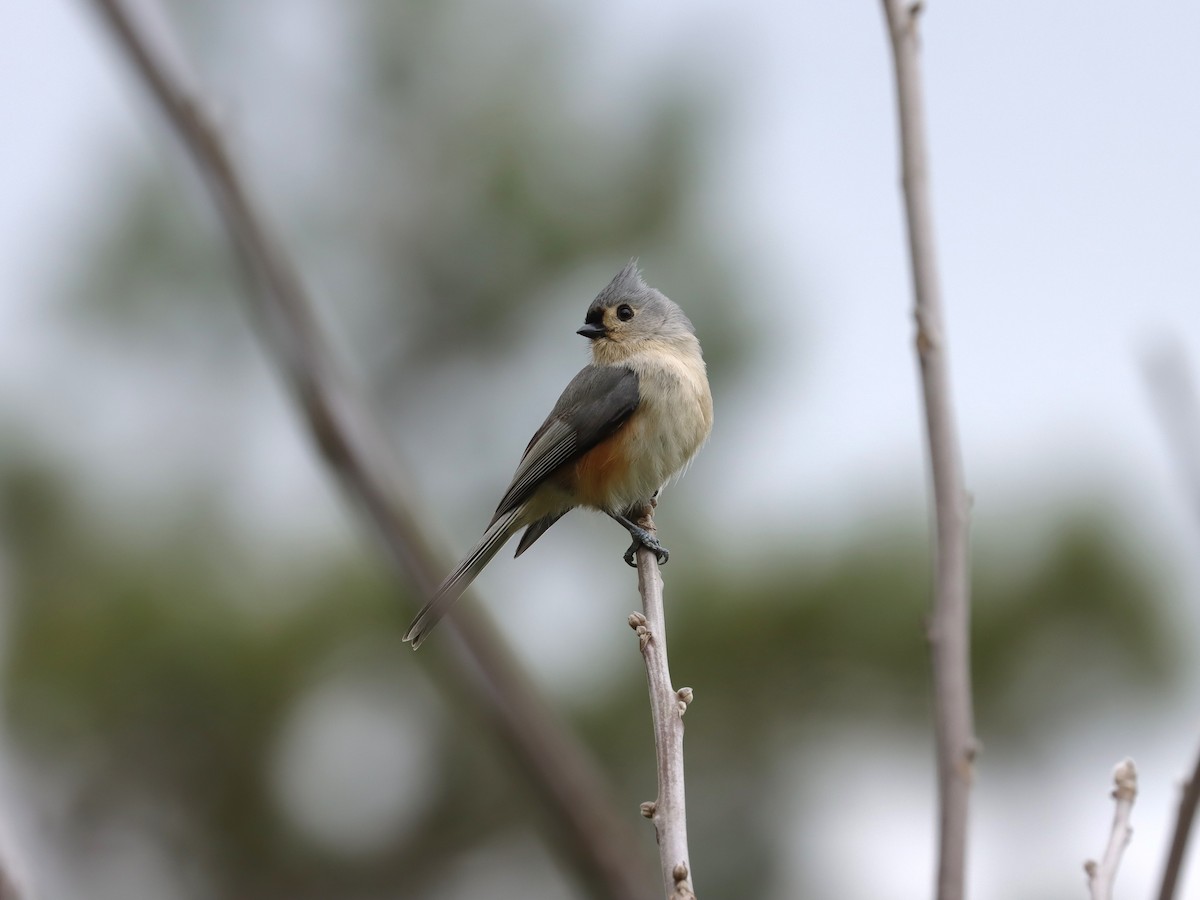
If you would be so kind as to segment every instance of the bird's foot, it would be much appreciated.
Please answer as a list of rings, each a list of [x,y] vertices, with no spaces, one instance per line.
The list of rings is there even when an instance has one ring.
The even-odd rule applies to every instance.
[[[660,566],[664,564],[669,560],[669,551],[661,545],[656,536],[650,531],[634,522],[630,517],[637,510],[632,510],[628,513],[624,514],[608,512],[608,515],[624,527],[633,538],[633,542],[625,553],[623,558],[628,565],[636,568],[636,552],[640,547],[644,547],[654,553]],[[646,521],[650,520],[649,513],[646,513]]]
[[[629,529],[634,540],[623,556],[626,563],[632,567],[636,568],[636,553],[639,548],[644,547],[654,553],[660,566],[665,564],[669,559],[669,551],[663,547],[656,537],[638,526],[635,525]]]

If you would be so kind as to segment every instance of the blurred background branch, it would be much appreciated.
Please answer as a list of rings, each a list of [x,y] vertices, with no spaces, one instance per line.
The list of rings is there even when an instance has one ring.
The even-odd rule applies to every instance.
[[[920,366],[935,525],[933,607],[927,624],[932,661],[939,806],[938,853],[936,896],[941,900],[961,900],[966,893],[969,800],[976,750],[971,670],[969,513],[952,398],[946,334],[935,251],[923,91],[920,72],[918,23],[923,6],[908,0],[883,0],[894,66],[902,176],[916,322],[916,348]]]
[[[11,856],[11,850],[7,849],[0,857],[0,900],[27,900],[39,895],[30,889],[29,885],[21,882],[16,876],[15,861]]]
[[[1200,756],[1198,756],[1190,774],[1180,788],[1175,818],[1171,833],[1156,900],[1174,900],[1183,874],[1183,867],[1197,809],[1200,804]]]
[[[1161,345],[1144,358],[1143,372],[1150,399],[1187,505],[1196,516],[1196,524],[1200,527],[1200,393],[1190,369],[1186,353],[1177,340]]]
[[[1174,463],[1186,506],[1197,516],[1195,524],[1200,526],[1200,393],[1188,365],[1186,353],[1177,342],[1162,345],[1143,360],[1143,375],[1166,445]],[[1200,756],[1198,756],[1191,772],[1181,787],[1157,895],[1158,900],[1174,900],[1181,880],[1197,808],[1200,804]]]

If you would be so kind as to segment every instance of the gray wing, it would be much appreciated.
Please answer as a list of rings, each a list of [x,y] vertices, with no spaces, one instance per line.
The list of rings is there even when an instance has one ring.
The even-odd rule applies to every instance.
[[[508,489],[498,505],[493,522],[524,503],[544,480],[563,465],[576,459],[614,433],[636,409],[639,403],[638,376],[630,368],[588,365],[575,376],[563,392],[550,414],[529,443]]]

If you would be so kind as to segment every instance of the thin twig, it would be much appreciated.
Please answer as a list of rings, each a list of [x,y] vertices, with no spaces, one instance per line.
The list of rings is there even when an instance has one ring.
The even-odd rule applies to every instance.
[[[1092,900],[1111,900],[1113,887],[1122,855],[1132,836],[1132,828],[1129,823],[1131,811],[1137,796],[1137,771],[1132,760],[1126,759],[1115,768],[1113,773],[1114,789],[1111,795],[1115,802],[1114,816],[1109,838],[1102,860],[1098,863],[1089,859],[1084,865]]]
[[[663,583],[655,554],[643,547],[637,551],[638,585],[644,612],[630,614],[629,623],[638,636],[640,648],[646,667],[657,761],[658,794],[656,800],[642,804],[642,815],[652,820],[655,827],[662,868],[665,897],[669,900],[695,900],[687,838],[683,746],[684,728],[683,717],[692,699],[692,688],[673,689],[668,660]],[[654,534],[652,507],[648,506],[637,524]]]
[[[917,32],[920,4],[883,0],[895,70],[904,197],[915,300],[916,346],[920,367],[936,525],[935,577],[933,607],[928,629],[932,660],[939,791],[939,846],[936,897],[940,900],[961,900],[965,895],[966,859],[969,801],[973,764],[978,745],[974,732],[970,666],[968,505],[952,401],[939,280],[936,268]]]
[[[1185,500],[1195,513],[1200,514],[1200,395],[1189,370],[1183,350],[1177,345],[1168,345],[1146,359],[1144,366],[1145,379],[1165,437],[1175,461],[1185,494]],[[1200,804],[1200,754],[1191,775],[1182,787],[1172,836],[1157,896],[1159,900],[1173,900],[1177,891],[1197,809]]]
[[[235,246],[258,289],[248,297],[260,335],[276,359],[305,416],[315,442],[345,491],[362,509],[400,575],[409,581],[417,596],[428,596],[437,584],[442,569],[420,522],[427,520],[401,490],[400,471],[380,433],[346,388],[299,274],[250,197],[215,128],[152,46],[121,0],[93,0],[118,41],[190,154],[216,203]],[[634,836],[610,803],[611,792],[587,754],[538,694],[480,612],[460,613],[443,625],[450,660],[440,671],[442,685],[453,689],[464,704],[486,722],[521,767],[527,783],[557,826],[550,829],[595,896],[621,900],[649,898]]]

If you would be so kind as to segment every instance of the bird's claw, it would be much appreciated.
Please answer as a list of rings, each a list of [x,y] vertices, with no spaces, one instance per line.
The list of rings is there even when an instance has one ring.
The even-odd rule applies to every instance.
[[[646,533],[644,539],[636,537],[625,553],[623,558],[628,565],[637,568],[636,555],[637,550],[643,546],[654,553],[660,566],[665,564],[669,559],[669,551],[658,542],[656,538]]]
[[[633,538],[633,542],[622,557],[629,566],[636,568],[637,564],[635,559],[637,551],[640,547],[644,547],[654,553],[659,565],[665,564],[669,559],[669,551],[661,545],[656,536],[650,531],[635,522],[630,516],[608,511],[608,515],[624,527]]]

